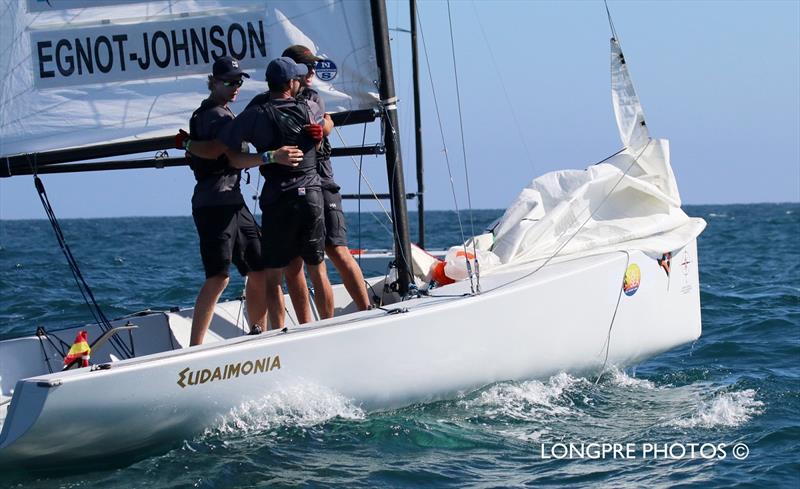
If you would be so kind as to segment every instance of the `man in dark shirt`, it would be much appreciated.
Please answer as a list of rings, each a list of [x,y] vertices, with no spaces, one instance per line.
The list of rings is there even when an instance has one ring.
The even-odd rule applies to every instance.
[[[300,79],[309,73],[305,65],[295,63],[291,58],[281,57],[270,62],[265,73],[269,88],[269,96],[264,103],[251,105],[231,122],[220,134],[219,139],[228,146],[227,154],[236,165],[245,165],[255,156],[237,153],[243,141],[251,143],[263,155],[287,145],[296,146],[304,156],[290,166],[283,164],[264,164],[259,168],[266,180],[259,200],[262,213],[262,254],[265,259],[268,313],[272,327],[283,327],[285,312],[282,307],[282,298],[277,291],[283,276],[284,268],[298,256],[306,263],[311,280],[316,290],[318,308],[322,319],[333,316],[333,298],[324,263],[324,219],[320,177],[317,171],[316,156],[317,147],[322,139],[322,127],[316,122],[323,120],[324,115],[317,106],[294,99],[300,88]],[[265,163],[271,158],[264,156]]]
[[[216,303],[229,282],[229,266],[233,262],[241,274],[247,278],[245,295],[248,315],[252,332],[266,327],[266,276],[261,251],[259,230],[251,213],[245,204],[240,190],[241,170],[232,167],[225,154],[211,160],[190,154],[190,166],[197,181],[192,198],[192,212],[200,240],[200,250],[206,278],[196,300],[192,324],[190,345],[201,344],[211,321]],[[250,76],[239,68],[238,61],[231,57],[222,57],[213,64],[213,74],[208,77],[209,96],[192,115],[190,122],[190,138],[196,141],[207,141],[215,139],[221,130],[235,118],[228,104],[235,100],[244,77]]]
[[[331,147],[328,136],[333,127],[333,122],[327,113],[323,125],[324,137],[317,154],[317,169],[320,176],[324,203],[325,229],[325,251],[339,273],[346,289],[360,311],[369,307],[369,300],[362,272],[347,246],[347,231],[339,185],[335,183],[330,157]],[[325,107],[324,102],[317,91],[311,88],[316,63],[323,59],[313,54],[310,49],[302,45],[292,45],[281,54],[291,58],[296,62],[308,66],[309,74],[301,80],[302,87],[297,98],[306,100],[311,104],[316,104],[324,114]],[[302,266],[302,263],[293,263],[294,266]],[[293,273],[290,266],[287,276]]]

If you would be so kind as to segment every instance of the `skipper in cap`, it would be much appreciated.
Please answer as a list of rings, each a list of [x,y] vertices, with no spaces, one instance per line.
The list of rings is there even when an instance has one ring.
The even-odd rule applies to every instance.
[[[244,77],[250,78],[241,68],[237,60],[226,56],[216,60],[208,77],[209,96],[192,115],[189,123],[190,133],[181,132],[176,138],[176,147],[186,149],[196,182],[192,198],[192,213],[199,238],[201,256],[206,278],[197,296],[192,322],[190,345],[201,344],[211,322],[216,303],[229,282],[229,269],[232,262],[241,275],[249,277],[246,283],[246,307],[252,331],[266,330],[266,279],[265,264],[262,258],[259,231],[254,217],[247,207],[240,190],[241,171],[231,165],[229,158],[216,148],[223,143],[213,143],[222,129],[235,118],[229,104],[236,99]]]
[[[245,72],[240,68],[239,61],[232,57],[228,56],[224,56],[216,60],[213,65],[212,72],[213,77],[219,80],[227,80],[236,79],[241,77],[250,78],[250,75]]]

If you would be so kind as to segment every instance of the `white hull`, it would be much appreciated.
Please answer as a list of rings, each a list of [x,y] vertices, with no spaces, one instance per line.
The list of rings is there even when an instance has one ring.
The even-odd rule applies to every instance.
[[[381,309],[343,315],[304,327],[290,328],[288,333],[272,332],[258,336],[244,336],[236,323],[238,303],[221,304],[212,326],[211,343],[186,349],[191,311],[161,313],[130,319],[140,327],[133,334],[138,358],[112,362],[109,370],[80,369],[48,375],[39,338],[31,337],[0,342],[0,386],[3,395],[14,398],[1,406],[0,464],[36,464],[130,453],[197,434],[244,402],[296,386],[319,386],[335,391],[366,410],[376,410],[453,397],[498,381],[545,378],[562,371],[578,374],[598,371],[606,365],[628,366],[700,337],[701,329],[696,241],[673,253],[671,276],[653,258],[634,250],[552,262],[533,274],[539,263],[483,276],[481,295],[461,296],[470,289],[468,281],[437,289],[432,296],[390,305],[386,309],[404,311],[390,314]],[[632,296],[621,293],[622,278],[629,263],[641,269],[641,285]],[[110,361],[108,344],[91,357],[94,364]],[[61,357],[45,343],[56,367]],[[74,331],[59,335],[71,342]],[[346,293],[339,288],[337,298],[346,299]]]

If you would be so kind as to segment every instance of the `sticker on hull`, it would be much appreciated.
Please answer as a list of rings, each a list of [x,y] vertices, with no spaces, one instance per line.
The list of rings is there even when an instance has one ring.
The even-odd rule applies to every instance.
[[[641,279],[641,273],[640,269],[638,265],[634,263],[628,266],[625,273],[623,284],[623,291],[627,296],[631,296],[635,294],[638,289],[640,285]]]

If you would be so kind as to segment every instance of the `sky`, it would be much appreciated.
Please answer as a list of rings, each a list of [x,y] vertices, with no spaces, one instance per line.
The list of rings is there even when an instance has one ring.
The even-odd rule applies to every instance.
[[[548,171],[589,166],[622,148],[611,106],[609,64],[609,28],[603,1],[465,1],[451,1],[456,77],[446,1],[419,1],[419,15],[431,70],[427,70],[426,54],[420,41],[426,209],[483,208],[505,208],[531,179]],[[670,139],[672,163],[684,205],[800,201],[800,1],[609,1],[609,7],[652,136]],[[187,167],[42,176],[52,204],[59,218],[135,216],[189,215],[194,179]],[[415,191],[412,94],[408,2],[387,1],[391,34],[407,192]],[[0,180],[0,219],[46,218],[29,175]],[[335,176],[347,194],[359,191],[355,162],[346,158],[334,161]],[[387,191],[384,160],[370,156],[363,161],[364,172],[377,193]],[[361,142],[361,128],[350,127],[342,131],[347,146]],[[372,128],[366,135],[368,144],[377,142],[379,134]],[[442,118],[441,134],[434,107],[434,92]],[[364,202],[363,209],[381,209],[376,203]],[[356,201],[347,201],[345,211],[356,210]],[[461,101],[461,119],[457,102],[456,79]],[[254,191],[245,186],[246,197]],[[343,145],[336,136],[333,145]]]

